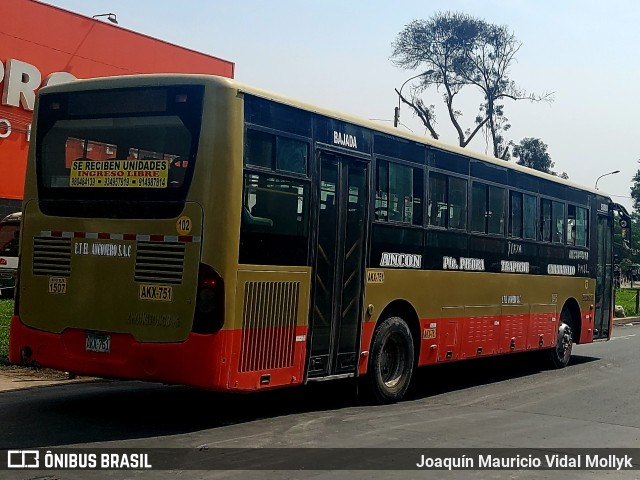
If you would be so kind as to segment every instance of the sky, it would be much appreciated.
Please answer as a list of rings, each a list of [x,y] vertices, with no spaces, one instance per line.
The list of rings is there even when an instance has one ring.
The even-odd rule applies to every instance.
[[[87,16],[115,12],[119,26],[234,62],[236,80],[307,102],[391,125],[400,86],[421,70],[403,70],[391,63],[392,43],[407,24],[416,19],[427,19],[437,12],[452,11],[463,12],[493,24],[506,26],[522,44],[509,75],[521,89],[538,94],[553,92],[554,102],[506,101],[504,111],[512,126],[506,135],[517,144],[525,137],[540,138],[547,146],[557,172],[566,172],[573,182],[593,188],[599,176],[619,169],[620,173],[600,178],[597,187],[631,210],[630,189],[632,178],[640,167],[640,148],[633,145],[640,130],[634,116],[640,114],[640,62],[637,24],[640,20],[640,2],[619,0],[392,0],[238,0],[232,1],[205,0],[43,0],[47,3]],[[437,128],[444,142],[457,144],[457,137],[444,109],[441,92],[430,90],[421,97],[428,104],[436,104]],[[463,112],[463,127],[471,127],[481,98],[468,93],[456,107]],[[401,127],[422,135],[426,130],[405,104],[400,111]],[[482,153],[492,152],[481,136],[468,147]],[[411,81],[401,90],[407,94]]]

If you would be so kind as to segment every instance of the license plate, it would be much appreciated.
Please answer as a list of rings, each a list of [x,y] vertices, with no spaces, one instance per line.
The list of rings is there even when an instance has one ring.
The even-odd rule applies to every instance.
[[[172,302],[172,286],[154,285],[150,285],[144,284],[139,286],[139,300],[148,300],[159,301]]]
[[[101,353],[110,353],[110,336],[101,334],[87,333],[86,336],[86,351]]]
[[[49,277],[49,283],[48,292],[51,294],[66,294],[67,284],[65,277]]]

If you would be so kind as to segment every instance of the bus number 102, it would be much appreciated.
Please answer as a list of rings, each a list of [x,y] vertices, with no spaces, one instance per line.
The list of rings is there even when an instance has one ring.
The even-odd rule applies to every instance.
[[[191,232],[192,226],[191,220],[189,217],[185,216],[181,216],[177,221],[176,226],[177,230],[180,235],[187,235]]]

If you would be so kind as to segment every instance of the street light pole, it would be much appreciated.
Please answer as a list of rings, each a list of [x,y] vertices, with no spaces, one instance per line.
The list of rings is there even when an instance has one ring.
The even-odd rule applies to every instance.
[[[113,13],[107,13],[103,14],[93,15],[92,18],[95,19],[102,17],[107,17],[107,20],[115,24],[118,24],[118,22],[115,14]]]
[[[430,74],[434,73],[434,70],[428,70],[428,71],[421,73],[410,78],[405,81],[401,86],[399,90],[397,89],[395,90],[398,95],[398,106],[394,108],[394,127],[398,127],[399,122],[400,108],[402,99],[401,94],[403,87],[410,81],[419,77]]]
[[[616,174],[621,172],[618,170],[614,170],[616,171],[609,172],[602,175],[598,177],[595,183],[595,188],[597,191],[598,187],[598,181],[602,178],[606,176]]]

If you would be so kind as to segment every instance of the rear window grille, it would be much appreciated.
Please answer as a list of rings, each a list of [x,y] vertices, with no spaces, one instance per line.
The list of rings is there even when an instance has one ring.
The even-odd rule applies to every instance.
[[[71,239],[67,238],[34,237],[33,242],[33,267],[32,271],[33,275],[69,277],[71,272]]]
[[[139,282],[157,284],[181,284],[183,279],[185,247],[185,243],[147,242],[138,242],[136,252],[135,275],[135,281]]]

